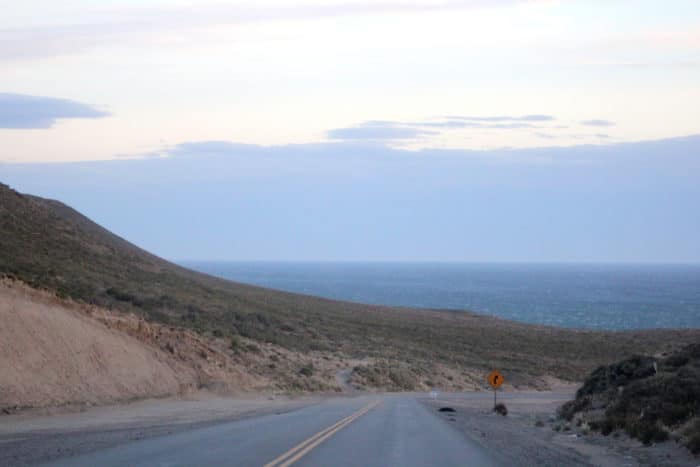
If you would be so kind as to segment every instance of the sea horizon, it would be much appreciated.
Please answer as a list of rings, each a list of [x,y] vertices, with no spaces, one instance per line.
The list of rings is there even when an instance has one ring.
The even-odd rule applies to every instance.
[[[340,300],[379,305],[434,309],[469,311],[527,323],[600,330],[700,327],[700,263],[507,262],[373,261],[260,261],[182,261],[178,264],[226,279],[258,286]]]

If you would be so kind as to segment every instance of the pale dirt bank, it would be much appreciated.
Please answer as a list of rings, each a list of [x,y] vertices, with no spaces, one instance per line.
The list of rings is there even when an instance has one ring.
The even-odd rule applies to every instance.
[[[423,396],[422,401],[436,411],[442,407],[453,407],[456,413],[439,413],[441,417],[500,457],[504,465],[523,466],[597,466],[610,467],[627,466],[631,467],[644,466],[694,467],[700,465],[700,458],[694,456],[687,450],[671,441],[649,446],[623,435],[616,438],[603,436],[557,419],[556,412],[557,408],[574,397],[576,386],[563,386],[550,391],[507,391],[499,394],[499,400],[507,405],[508,415],[504,417],[494,413],[492,392],[453,394],[441,394],[434,400]]]
[[[235,338],[204,336],[185,328],[150,322],[136,316],[59,298],[50,292],[37,290],[17,281],[0,278],[0,416],[41,409],[48,413],[82,410],[86,407],[173,396],[185,397],[202,390],[226,396],[237,396],[253,393],[281,394],[338,393],[349,387],[346,379],[338,379],[337,374],[349,374],[355,365],[372,361],[313,351],[302,354],[273,345],[239,337]]]
[[[2,281],[0,285],[0,412],[11,413],[21,408],[59,406],[75,404],[104,404],[150,397],[161,397],[178,394],[184,395],[204,386],[218,384],[232,390],[252,390],[262,385],[262,380],[249,374],[223,353],[213,348],[192,332],[148,323],[133,316],[111,314],[105,310],[78,304],[68,304],[47,293],[35,290],[16,282]]]

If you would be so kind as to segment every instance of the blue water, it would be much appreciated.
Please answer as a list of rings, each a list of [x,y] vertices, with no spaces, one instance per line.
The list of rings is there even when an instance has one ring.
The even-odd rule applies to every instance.
[[[519,321],[569,327],[602,329],[669,328],[700,327],[700,265],[486,264],[406,263],[241,263],[187,262],[185,266],[228,279],[283,290],[365,303],[448,309],[469,310]]]

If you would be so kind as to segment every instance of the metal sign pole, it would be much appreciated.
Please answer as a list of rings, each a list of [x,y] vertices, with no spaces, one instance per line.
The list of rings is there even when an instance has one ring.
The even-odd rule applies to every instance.
[[[495,370],[488,375],[487,380],[490,385],[493,389],[494,393],[494,410],[496,409],[497,403],[497,391],[499,387],[504,383],[504,377],[499,371]]]

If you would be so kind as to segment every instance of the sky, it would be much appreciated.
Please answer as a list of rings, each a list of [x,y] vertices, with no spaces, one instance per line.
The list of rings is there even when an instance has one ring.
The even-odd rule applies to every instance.
[[[700,200],[700,5],[696,0],[655,1],[649,0],[332,0],[228,2],[169,0],[27,0],[6,5],[0,25],[0,180],[21,191],[61,199],[135,243],[171,259],[311,260],[700,262],[700,221],[696,206]]]

